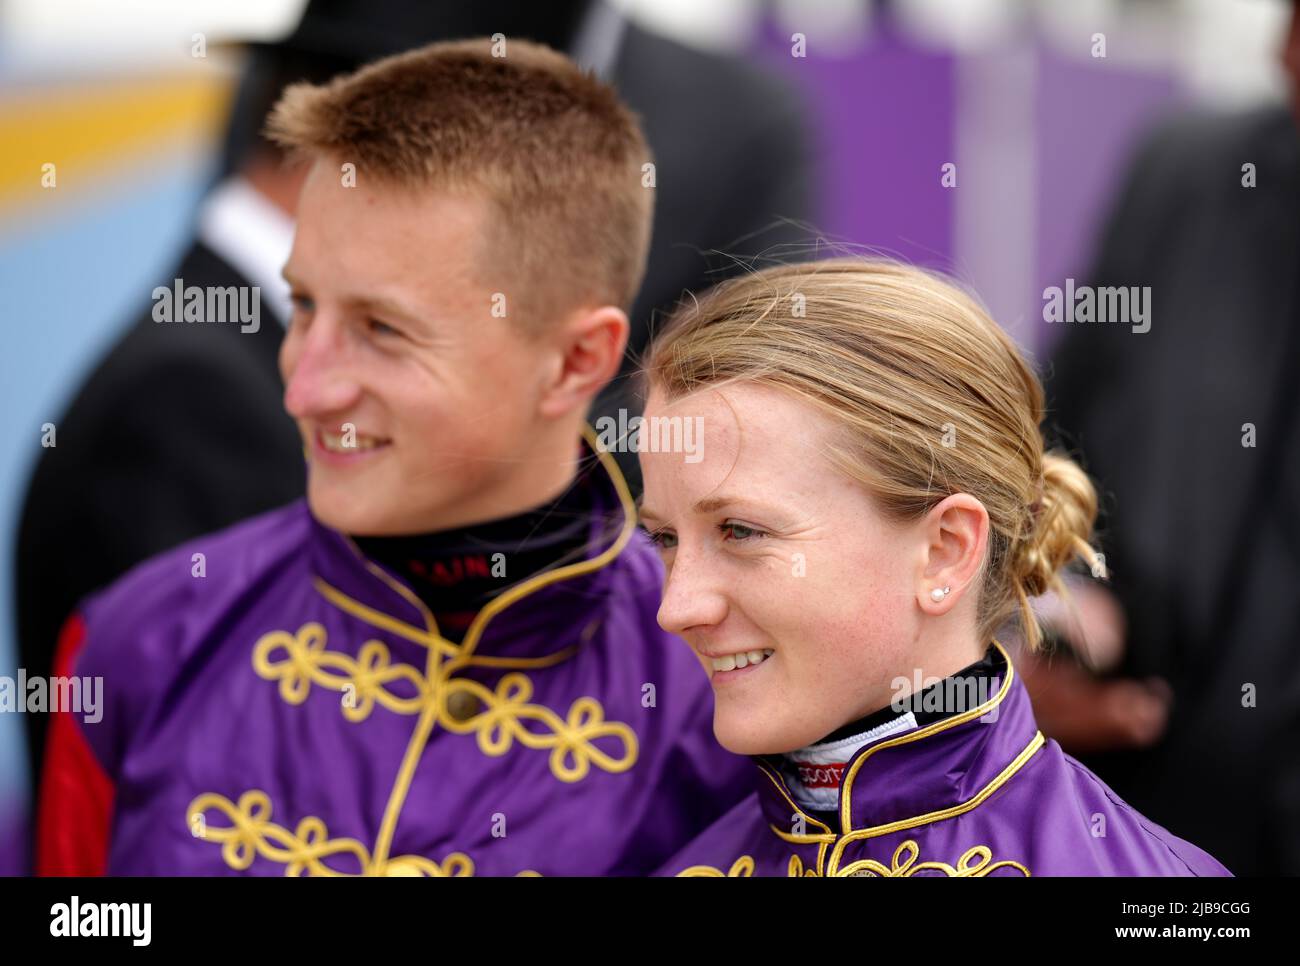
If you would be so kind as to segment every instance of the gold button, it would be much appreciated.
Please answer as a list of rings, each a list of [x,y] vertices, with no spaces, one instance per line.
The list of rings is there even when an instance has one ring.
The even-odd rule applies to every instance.
[[[466,691],[457,691],[448,696],[447,703],[447,712],[453,719],[463,722],[473,717],[479,712],[481,701],[474,695]]]

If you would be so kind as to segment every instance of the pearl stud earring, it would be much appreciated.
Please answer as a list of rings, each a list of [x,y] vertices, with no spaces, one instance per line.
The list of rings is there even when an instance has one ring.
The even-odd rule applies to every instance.
[[[930,593],[931,599],[936,602],[939,602],[946,598],[950,592],[951,588],[949,587],[945,587],[941,589],[936,587]]]

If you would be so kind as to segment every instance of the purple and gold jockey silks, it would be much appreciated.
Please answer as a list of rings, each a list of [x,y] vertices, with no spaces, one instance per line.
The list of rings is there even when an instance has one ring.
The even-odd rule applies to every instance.
[[[646,874],[750,792],[750,763],[718,747],[711,730],[713,698],[708,681],[688,648],[656,626],[663,566],[635,524],[631,496],[608,454],[600,459],[587,559],[533,576],[488,603],[458,645],[441,636],[431,613],[407,585],[363,556],[350,538],[318,523],[302,501],[191,543],[143,564],[82,606],[85,636],[75,673],[104,677],[103,720],[78,726],[112,786],[113,806],[106,869],[109,874],[415,875]]]
[[[1217,860],[1131,809],[1096,776],[1038,731],[1028,695],[1005,650],[994,642],[1001,666],[985,702],[920,728],[887,731],[861,745],[845,763],[833,825],[797,806],[775,757],[755,756],[757,790],[660,869],[660,874],[691,876],[1215,876],[1231,875]]]

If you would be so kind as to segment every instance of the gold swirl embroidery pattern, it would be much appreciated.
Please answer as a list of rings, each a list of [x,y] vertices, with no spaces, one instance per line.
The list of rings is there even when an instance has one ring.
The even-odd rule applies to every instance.
[[[394,663],[387,645],[377,639],[364,642],[356,657],[327,650],[327,632],[321,623],[308,622],[295,633],[280,629],[263,635],[254,645],[251,663],[258,676],[277,683],[281,697],[289,704],[302,705],[314,685],[343,693],[342,714],[353,724],[367,720],[377,703],[393,713],[430,716],[450,733],[477,733],[478,747],[489,756],[502,756],[517,742],[531,749],[551,749],[549,767],[556,778],[569,784],[586,778],[593,764],[610,773],[624,772],[634,765],[638,751],[636,733],[625,723],[605,721],[603,707],[591,696],[574,700],[565,719],[543,705],[528,703],[534,691],[531,679],[519,672],[506,673],[493,690],[474,680],[449,676],[450,666],[432,661],[427,676],[408,664]],[[439,863],[422,856],[387,857],[385,834],[374,854],[355,838],[329,838],[324,821],[312,815],[302,819],[293,831],[271,821],[271,798],[259,789],[243,793],[237,805],[216,792],[197,796],[187,810],[186,821],[195,837],[221,846],[223,859],[233,870],[246,871],[258,855],[286,866],[286,876],[398,876],[465,877],[475,874],[472,859],[457,851]],[[457,694],[470,696],[482,710],[462,720],[448,711],[448,700]],[[611,755],[594,743],[603,739],[621,744],[621,753]],[[222,814],[230,824],[216,827],[208,822],[209,809]],[[347,857],[360,873],[338,869],[338,858]],[[539,723],[546,731],[530,729],[524,722]],[[532,869],[518,875],[537,876]]]
[[[813,868],[805,868],[800,857],[796,853],[790,857],[787,869],[787,877],[817,877],[817,871]]]
[[[588,776],[592,764],[612,774],[632,768],[639,752],[636,734],[628,724],[606,721],[603,706],[593,697],[577,698],[564,718],[543,705],[529,703],[534,685],[524,673],[505,674],[494,689],[453,674],[471,663],[497,667],[542,668],[572,656],[578,644],[538,659],[475,658],[473,653],[488,622],[512,603],[543,587],[603,568],[616,559],[633,535],[636,515],[633,500],[611,456],[598,446],[594,430],[588,425],[583,434],[610,475],[625,517],[617,538],[594,558],[538,575],[493,600],[476,618],[460,645],[440,635],[433,613],[417,595],[364,556],[352,540],[346,541],[366,569],[421,614],[423,629],[352,599],[317,576],[313,585],[331,604],[361,621],[428,648],[426,671],[393,660],[387,646],[380,640],[366,640],[355,657],[326,649],[327,632],[319,622],[304,623],[296,633],[277,629],[256,640],[251,661],[257,675],[277,683],[282,699],[295,706],[305,702],[313,685],[343,693],[342,712],[350,723],[366,721],[377,703],[393,713],[417,716],[372,849],[351,838],[329,839],[324,821],[310,815],[292,831],[270,821],[271,802],[265,791],[245,791],[237,806],[216,792],[197,796],[186,811],[187,824],[196,836],[221,845],[225,861],[234,869],[246,870],[258,855],[286,865],[286,875],[352,875],[325,861],[348,855],[365,875],[469,876],[475,865],[463,852],[452,853],[441,864],[421,856],[388,856],[407,796],[432,730],[439,725],[453,733],[477,732],[478,747],[487,755],[502,756],[517,742],[530,749],[551,749],[549,768],[558,780],[572,784]],[[209,827],[205,813],[213,809],[225,815],[230,825]],[[603,739],[621,744],[622,754],[613,754],[594,743]],[[582,632],[579,643],[587,642],[599,624],[592,621]],[[449,708],[448,699],[458,695],[466,699]],[[538,876],[535,870],[523,870],[520,876]],[[522,722],[542,725],[541,733]]]
[[[341,702],[344,716],[351,722],[361,722],[370,715],[377,701],[387,709],[402,714],[414,714],[420,711],[427,697],[425,679],[413,666],[392,663],[389,650],[381,641],[371,640],[363,644],[355,660],[347,654],[325,650],[326,632],[321,624],[312,622],[302,626],[296,634],[281,630],[263,635],[254,646],[252,662],[259,676],[279,683],[280,694],[287,703],[298,705],[305,701],[313,684],[345,693],[345,700]],[[416,693],[412,696],[403,696],[388,689],[395,681],[405,681]]]
[[[513,672],[502,677],[493,691],[479,682],[463,678],[447,678],[442,689],[448,699],[457,692],[471,694],[486,709],[462,722],[439,711],[439,723],[449,731],[460,733],[477,732],[478,747],[488,756],[504,755],[515,741],[532,749],[551,748],[550,769],[557,779],[571,783],[579,781],[587,775],[593,762],[608,773],[620,773],[632,767],[636,758],[637,742],[635,733],[627,724],[605,721],[603,709],[594,698],[584,697],[574,701],[565,720],[546,706],[528,703],[532,695],[532,683],[523,673]],[[602,738],[617,740],[623,745],[621,757],[612,757],[593,743]],[[524,721],[540,722],[550,732],[540,734],[526,727]]]
[[[257,855],[286,866],[285,876],[399,876],[466,877],[474,874],[473,862],[461,852],[451,853],[440,864],[422,856],[403,856],[376,863],[363,843],[351,838],[329,839],[324,821],[312,815],[302,819],[292,831],[271,821],[272,809],[269,796],[259,789],[242,794],[237,805],[219,794],[211,793],[197,796],[187,810],[187,821],[194,836],[222,846],[223,859],[231,868],[241,871],[248,869]],[[342,872],[325,861],[340,855],[352,856],[361,872]],[[229,826],[210,825],[206,813],[213,809],[230,821]]]
[[[992,851],[986,846],[975,846],[961,856],[956,867],[938,861],[918,863],[919,847],[915,840],[906,840],[898,846],[892,858],[892,866],[888,868],[878,861],[868,859],[856,861],[832,874],[843,877],[909,877],[923,870],[937,871],[948,877],[987,877],[994,869],[1012,866],[1028,878],[1031,874],[1023,864],[1008,860],[992,863]],[[718,868],[705,865],[693,866],[679,873],[677,877],[748,877],[754,875],[755,861],[750,855],[742,855],[733,865],[730,871],[725,873]],[[799,855],[795,854],[790,857],[787,869],[787,877],[819,877],[815,869],[805,867]]]
[[[736,860],[728,871],[724,872],[720,868],[704,865],[692,866],[678,873],[676,877],[752,877],[755,869],[755,861],[752,856],[744,855]]]
[[[504,675],[493,691],[479,682],[434,672],[436,685],[409,664],[393,663],[387,647],[379,640],[366,641],[355,660],[347,654],[326,650],[326,630],[317,622],[304,624],[295,635],[281,629],[262,636],[254,645],[252,663],[256,672],[265,679],[279,682],[280,695],[288,704],[304,703],[313,684],[346,693],[342,712],[350,722],[364,721],[377,703],[398,714],[418,714],[433,702],[437,723],[450,732],[463,734],[477,732],[478,747],[488,756],[502,756],[517,742],[531,749],[551,749],[550,768],[556,779],[570,783],[584,779],[593,765],[613,774],[631,769],[637,757],[637,738],[630,725],[605,720],[602,706],[591,696],[574,700],[565,719],[544,705],[528,703],[534,690],[531,680],[519,671]],[[457,693],[470,694],[484,709],[462,721],[447,712],[448,701]],[[593,743],[600,738],[619,742],[622,753],[611,755]],[[397,681],[406,682],[415,696],[404,696],[389,689]],[[548,732],[540,733],[524,725],[527,720],[541,724]]]
[[[955,867],[946,863],[935,861],[917,862],[920,850],[916,841],[909,839],[899,845],[892,856],[890,868],[875,860],[867,859],[852,862],[836,873],[840,876],[909,877],[926,870],[936,871],[947,877],[986,877],[997,868],[1008,867],[1014,868],[1028,878],[1031,874],[1025,866],[1015,861],[1006,860],[992,863],[992,850],[987,846],[975,846],[963,853]]]

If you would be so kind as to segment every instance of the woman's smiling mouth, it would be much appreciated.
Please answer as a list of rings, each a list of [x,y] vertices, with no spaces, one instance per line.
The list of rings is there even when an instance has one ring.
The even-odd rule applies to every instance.
[[[774,649],[765,649],[729,654],[716,657],[706,656],[712,668],[711,681],[715,684],[735,679],[744,674],[750,673],[759,665],[765,663],[774,653]]]

